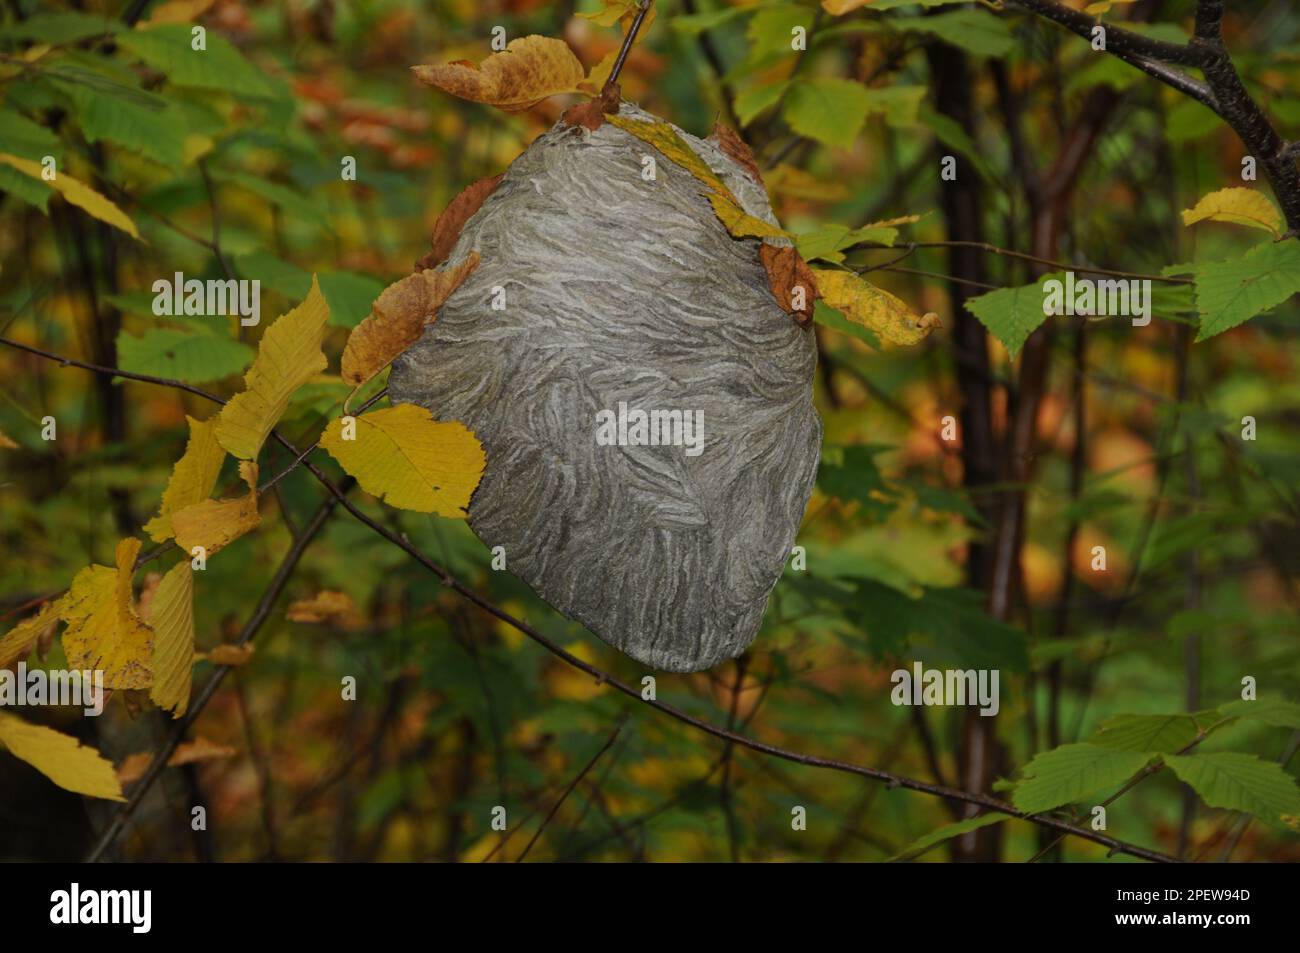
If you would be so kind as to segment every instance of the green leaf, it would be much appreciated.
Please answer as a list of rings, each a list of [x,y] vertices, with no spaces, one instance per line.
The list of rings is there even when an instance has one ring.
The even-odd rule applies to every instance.
[[[1192,787],[1209,807],[1245,811],[1271,824],[1288,826],[1295,829],[1300,821],[1300,792],[1293,778],[1276,762],[1264,761],[1253,755],[1231,752],[1181,756],[1165,755],[1164,761],[1180,780]]]
[[[214,176],[220,182],[238,186],[281,208],[287,213],[301,219],[306,219],[321,225],[326,223],[325,211],[307,197],[290,187],[251,174],[223,171]]]
[[[147,29],[124,31],[117,37],[121,47],[166,75],[174,84],[263,98],[273,97],[276,93],[263,77],[261,71],[250,63],[231,43],[213,31],[207,31],[205,50],[196,50],[191,47],[191,27],[187,24],[165,24]]]
[[[57,158],[61,157],[63,151],[61,142],[55,134],[45,127],[12,109],[0,106],[0,141],[3,145],[2,150],[21,157],[39,161],[46,155],[53,155]]]
[[[1237,717],[1257,721],[1272,726],[1300,729],[1300,704],[1283,700],[1238,700],[1220,706],[1217,711],[1227,717]]]
[[[11,195],[48,213],[48,202],[53,190],[40,181],[24,174],[8,165],[0,164],[0,193]]]
[[[818,78],[798,81],[791,86],[784,99],[783,116],[795,132],[829,146],[845,148],[853,144],[865,121],[866,116],[872,104],[872,98],[866,87],[859,83],[839,78]]]
[[[928,107],[922,107],[917,111],[917,121],[934,132],[939,141],[961,156],[963,161],[970,163],[987,182],[995,182],[995,177],[982,156],[982,151],[957,121]]]
[[[813,11],[806,7],[790,4],[761,8],[750,21],[746,35],[750,45],[748,60],[756,61],[773,54],[788,54],[796,52],[792,47],[793,29],[802,26],[806,31],[811,28],[814,17]]]
[[[384,290],[386,286],[383,282],[365,275],[340,271],[320,274],[318,283],[330,309],[329,324],[349,328],[356,326],[370,314],[372,304]]]
[[[1144,767],[1153,757],[1148,753],[1086,743],[1064,745],[1037,755],[1024,769],[1024,779],[1017,783],[1011,801],[1019,809],[1028,813],[1040,813],[1080,799],[1101,789],[1118,786]]]
[[[926,95],[927,89],[922,86],[888,86],[890,87],[867,89],[868,97],[869,111],[883,113],[888,124],[895,127],[905,128],[917,125],[920,106]]]
[[[998,813],[988,813],[946,825],[926,834],[914,841],[901,851],[888,860],[893,861],[912,859],[924,853],[933,847],[949,839],[1010,819],[1009,815]]]
[[[1289,240],[1256,245],[1239,258],[1199,264],[1196,268],[1196,301],[1201,320],[1197,341],[1202,341],[1236,326],[1285,301],[1300,290],[1300,240]]]
[[[122,331],[117,338],[118,365],[122,370],[180,380],[189,383],[201,383],[220,379],[244,371],[252,361],[255,353],[251,347],[231,338],[176,329],[159,327],[149,329],[139,339]]]
[[[86,85],[59,82],[58,86],[70,103],[80,128],[89,142],[108,140],[170,168],[177,168],[182,164],[184,138],[186,130],[179,114],[161,97],[149,97],[157,102],[147,106],[135,101],[125,100]]]
[[[1017,355],[1029,335],[1043,323],[1047,316],[1044,311],[1045,293],[1041,284],[1049,278],[1061,278],[1060,274],[1044,275],[1038,283],[1011,288],[1002,288],[967,300],[964,305],[995,337],[1005,345],[1012,359]]]
[[[7,25],[0,29],[0,36],[5,38],[26,39],[54,45],[60,45],[72,43],[95,36],[116,33],[124,28],[119,22],[101,16],[74,12],[36,14],[24,21]]]
[[[875,462],[875,456],[893,448],[883,445],[855,445],[839,447],[829,447],[824,450],[817,476],[817,484],[823,491],[844,501],[858,501],[864,511],[876,517],[883,517],[893,510],[895,504],[887,499],[893,496]]]
[[[923,32],[936,36],[953,45],[977,55],[997,57],[1003,57],[1014,48],[1015,42],[1005,20],[978,9],[955,10],[924,17],[891,19],[887,21],[894,29],[903,32]]]
[[[747,126],[764,111],[780,102],[789,86],[789,81],[771,84],[760,84],[737,95],[734,101],[734,106],[737,117],[743,126]]]
[[[1199,731],[1198,724],[1192,716],[1184,714],[1157,715],[1122,714],[1107,719],[1090,739],[1089,743],[1127,751],[1150,753],[1174,753],[1184,748],[1195,739]]]
[[[735,19],[754,13],[760,8],[758,4],[747,6],[725,6],[720,9],[692,14],[675,16],[669,22],[673,30],[689,37],[693,37],[722,25]]]
[[[1021,630],[991,618],[983,609],[983,598],[979,593],[961,588],[922,588],[917,599],[874,580],[855,579],[857,613],[873,650],[879,653],[901,654],[904,649],[914,658],[931,665],[949,665],[965,668],[1025,671],[1028,667],[1027,639]]]

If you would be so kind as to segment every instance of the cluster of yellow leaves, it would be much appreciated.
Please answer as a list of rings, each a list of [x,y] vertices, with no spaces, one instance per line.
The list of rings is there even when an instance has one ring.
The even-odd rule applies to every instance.
[[[886,291],[870,284],[854,272],[834,269],[813,269],[817,286],[822,297],[828,305],[842,312],[846,319],[871,330],[882,343],[901,345],[915,344],[927,336],[935,328],[940,326],[939,317],[933,313],[919,315],[900,299]]]
[[[93,217],[117,228],[140,240],[139,234],[132,220],[115,204],[100,193],[60,170],[50,179],[45,178],[43,167],[36,162],[0,151],[0,162],[5,164],[57,191],[71,204],[81,208]]]
[[[1268,231],[1277,239],[1281,236],[1284,223],[1280,211],[1263,193],[1249,188],[1233,187],[1212,192],[1201,198],[1195,206],[1182,212],[1183,223],[1186,227],[1202,221],[1218,221],[1258,228]]]
[[[721,178],[697,155],[668,122],[645,122],[611,114],[608,121],[653,147],[672,162],[686,170],[707,187],[705,195],[722,223],[734,237],[790,237],[788,232],[744,212]]]

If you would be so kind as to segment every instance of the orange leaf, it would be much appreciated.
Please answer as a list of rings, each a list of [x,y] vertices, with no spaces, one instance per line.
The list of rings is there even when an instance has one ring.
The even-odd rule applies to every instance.
[[[505,51],[493,54],[476,67],[458,62],[444,65],[419,65],[412,68],[418,79],[461,98],[495,106],[509,112],[523,111],[553,94],[578,91],[578,84],[584,81],[585,74],[581,63],[564,41],[536,35],[511,40]]]

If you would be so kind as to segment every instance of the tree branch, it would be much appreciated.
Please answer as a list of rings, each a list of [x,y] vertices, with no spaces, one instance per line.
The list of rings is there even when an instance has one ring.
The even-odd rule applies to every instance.
[[[259,607],[244,629],[249,639],[265,620],[276,595],[336,501],[363,524],[401,550],[462,597],[523,634],[572,667],[628,697],[700,731],[750,750],[796,764],[836,771],[939,797],[958,800],[1100,844],[1112,852],[1157,862],[1174,863],[1172,856],[1080,827],[1053,816],[1029,814],[991,796],[953,789],[867,766],[798,752],[752,738],[707,721],[657,699],[643,699],[639,688],[626,683],[569,652],[523,620],[518,619],[463,583],[406,539],[378,523],[345,497],[345,492],[305,456],[302,464],[330,493],[334,501],[328,499],[294,545]],[[182,382],[97,367],[0,337],[0,343],[70,366],[176,388],[224,405],[225,399]],[[205,686],[190,713],[182,721],[168,748],[155,757],[140,785],[158,773],[197,712],[210,699],[226,670],[223,666]],[[91,856],[96,859],[120,832],[125,819],[113,823]],[[297,456],[301,451],[275,429],[271,435]],[[127,806],[138,804],[139,788]]]

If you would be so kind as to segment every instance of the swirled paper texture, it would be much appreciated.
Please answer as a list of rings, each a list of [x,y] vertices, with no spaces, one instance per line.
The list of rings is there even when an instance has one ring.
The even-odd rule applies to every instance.
[[[773,299],[756,240],[731,237],[703,196],[704,184],[638,139],[606,122],[595,132],[559,124],[526,149],[463,229],[445,267],[453,267],[477,251],[481,264],[446,301],[419,341],[394,362],[388,386],[391,399],[423,405],[441,420],[461,420],[476,433],[487,454],[487,468],[469,506],[469,524],[489,547],[504,547],[507,567],[553,606],[633,658],[659,670],[699,671],[744,652],[759,628],[769,594],[783,570],[815,481],[822,429],[811,399],[816,350],[811,330],[801,329]],[[702,424],[700,446],[601,445],[596,438],[600,412],[617,413],[622,403],[630,410],[684,411]],[[750,214],[775,223],[764,190],[712,143],[681,133]],[[653,120],[634,106],[622,104],[620,115]],[[642,175],[652,157],[654,180]]]

